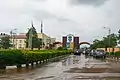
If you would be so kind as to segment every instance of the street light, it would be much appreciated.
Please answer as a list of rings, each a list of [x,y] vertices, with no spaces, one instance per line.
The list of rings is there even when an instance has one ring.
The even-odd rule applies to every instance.
[[[104,29],[108,29],[109,39],[109,56],[110,54],[110,40],[111,28],[107,27],[104,27]]]
[[[13,48],[15,48],[14,41],[14,34],[16,34],[16,33],[12,31],[18,30],[16,28],[10,31],[11,36],[11,40],[13,43]]]

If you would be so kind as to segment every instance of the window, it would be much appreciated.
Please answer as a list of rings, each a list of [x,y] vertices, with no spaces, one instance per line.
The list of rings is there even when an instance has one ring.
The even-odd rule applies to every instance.
[[[23,45],[19,44],[19,48],[23,47],[21,46]]]
[[[18,41],[21,43],[22,43],[22,40]]]

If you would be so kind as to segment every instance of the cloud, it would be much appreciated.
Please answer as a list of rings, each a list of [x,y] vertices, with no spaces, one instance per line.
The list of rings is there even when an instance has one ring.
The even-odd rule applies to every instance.
[[[70,4],[68,4],[68,0],[16,0],[2,0],[0,4],[0,28],[0,32],[8,32],[9,34],[9,31],[15,28],[17,28],[19,33],[20,32],[22,33],[26,32],[27,28],[31,26],[31,21],[33,20],[35,27],[39,33],[40,31],[40,22],[42,18],[44,25],[44,32],[50,36],[56,37],[58,41],[59,40],[60,40],[63,35],[66,35],[70,33],[78,35],[80,37],[80,41],[91,41],[91,43],[94,38],[100,38],[107,35],[108,33],[109,32],[101,27],[106,26],[107,26],[111,28],[112,30],[112,32],[117,32],[119,28],[120,24],[120,15],[119,17],[120,11],[119,9],[120,5],[119,6],[120,1],[118,0],[69,0]],[[88,5],[87,7],[85,6],[76,6],[74,7],[70,5]],[[97,8],[93,8],[96,7],[97,5]],[[95,7],[90,7],[93,6]]]
[[[106,1],[109,1],[107,0],[70,0],[70,3],[73,5],[86,5],[99,6],[103,5]]]
[[[33,16],[36,20],[40,21],[41,20],[56,20],[60,22],[75,22],[70,19],[66,18],[62,16],[58,16],[49,12],[42,10],[32,10],[34,11],[31,11],[30,10],[29,15]]]

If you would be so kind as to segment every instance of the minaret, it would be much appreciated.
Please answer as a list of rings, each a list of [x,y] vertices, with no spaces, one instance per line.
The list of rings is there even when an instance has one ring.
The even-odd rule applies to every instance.
[[[31,24],[32,28],[34,27],[33,22],[32,20]]]
[[[43,33],[43,22],[41,20],[41,33]]]

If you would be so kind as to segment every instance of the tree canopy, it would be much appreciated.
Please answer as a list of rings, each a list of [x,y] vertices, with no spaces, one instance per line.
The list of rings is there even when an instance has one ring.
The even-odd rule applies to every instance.
[[[95,39],[93,42],[93,44],[91,46],[92,49],[101,48],[114,47],[117,45],[118,35],[113,33],[114,34],[107,35],[107,36],[102,38],[102,40]]]
[[[10,37],[8,36],[4,36],[6,37],[2,37],[0,41],[0,47],[6,49],[10,49],[8,48],[12,46],[10,43]]]

